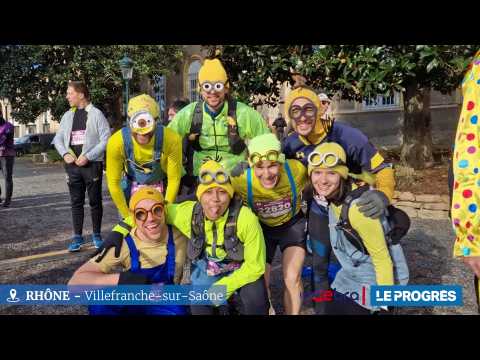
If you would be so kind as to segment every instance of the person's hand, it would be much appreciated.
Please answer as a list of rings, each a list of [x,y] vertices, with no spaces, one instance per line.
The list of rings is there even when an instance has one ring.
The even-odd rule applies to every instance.
[[[71,164],[75,162],[75,158],[70,154],[68,154],[68,153],[64,155],[64,160],[67,164]]]
[[[383,192],[376,190],[368,190],[362,194],[358,200],[357,204],[361,213],[367,217],[374,219],[378,218],[382,215],[386,213],[386,210],[389,204],[389,200]]]
[[[245,161],[241,161],[243,162],[240,162],[232,169],[231,174],[232,177],[237,177],[241,176],[244,172],[245,170],[249,168],[249,164]]]
[[[95,261],[98,263],[104,258],[106,254],[111,248],[115,248],[114,254],[117,259],[120,255],[124,237],[123,234],[116,231],[111,231],[108,236],[104,239],[103,243],[93,256],[97,256],[97,255],[101,254]]]
[[[80,166],[84,166],[88,163],[88,159],[83,155],[80,155],[78,159],[75,162],[76,165],[82,167]]]
[[[480,278],[480,256],[472,256],[468,257],[463,257],[463,262],[470,267],[475,274],[476,276]]]

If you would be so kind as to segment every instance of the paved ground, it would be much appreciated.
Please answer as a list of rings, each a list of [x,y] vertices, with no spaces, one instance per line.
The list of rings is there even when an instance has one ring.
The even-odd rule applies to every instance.
[[[4,263],[9,259],[42,254],[49,252],[65,250],[70,240],[71,232],[71,217],[69,199],[64,170],[61,165],[32,164],[29,158],[17,158],[14,170],[14,197],[11,208],[0,210],[0,284],[66,284],[76,268],[92,255],[92,249],[73,254],[66,253],[52,257],[32,259],[19,262]],[[404,242],[404,248],[410,266],[411,284],[458,284],[463,286],[464,296],[464,306],[455,308],[402,308],[399,314],[475,314],[475,309],[472,276],[461,263],[452,259],[451,254],[453,234],[448,221],[414,220],[411,230]],[[0,306],[0,314],[86,314],[86,307],[80,306]],[[281,271],[278,254],[273,266],[272,291],[275,309],[279,315],[283,312],[282,301],[282,284]],[[104,218],[102,230],[106,234],[117,221],[117,213],[104,185]],[[91,225],[88,206],[86,206],[85,226],[86,234],[91,234]],[[302,314],[313,314],[310,303],[306,299]],[[306,281],[305,292],[309,292],[309,285]]]

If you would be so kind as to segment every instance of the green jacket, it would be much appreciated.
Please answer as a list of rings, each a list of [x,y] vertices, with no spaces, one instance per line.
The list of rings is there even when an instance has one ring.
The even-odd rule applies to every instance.
[[[225,285],[227,290],[227,299],[234,292],[240,288],[259,279],[265,273],[266,254],[265,242],[262,229],[256,215],[247,207],[243,206],[240,211],[237,224],[237,236],[244,246],[244,261],[240,267],[228,276],[225,276],[213,285]],[[167,223],[173,225],[188,238],[191,239],[191,224],[193,211],[196,201],[186,201],[178,204],[168,204],[166,209],[167,217]],[[222,245],[224,242],[224,229],[228,214],[228,208],[226,213],[220,218],[215,223],[217,230],[217,245]],[[207,253],[211,256],[211,248],[213,241],[213,234],[212,230],[213,222],[207,219],[205,221],[206,249]],[[216,256],[221,259],[226,257],[226,253],[222,248],[216,247]],[[128,232],[118,224],[113,230],[122,233],[125,237]],[[122,221],[134,227],[133,219],[129,217]]]
[[[193,175],[198,176],[199,169],[204,159],[208,157],[215,161],[217,153],[220,158],[220,163],[227,171],[231,171],[238,162],[245,160],[245,152],[238,155],[230,154],[230,147],[228,142],[227,127],[228,102],[226,102],[220,114],[213,120],[204,108],[203,115],[202,131],[199,140],[199,142],[203,150],[199,152],[195,152],[193,158]],[[239,134],[242,139],[251,139],[257,136],[270,132],[265,121],[257,111],[243,103],[237,101],[237,109],[236,111]],[[189,134],[196,102],[190,104],[177,113],[168,126],[183,137]]]

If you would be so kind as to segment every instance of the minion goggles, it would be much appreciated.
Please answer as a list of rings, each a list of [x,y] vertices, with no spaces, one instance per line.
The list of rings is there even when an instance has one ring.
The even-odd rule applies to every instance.
[[[266,153],[267,154],[262,155],[256,152],[251,154],[249,158],[250,163],[255,164],[261,161],[278,161],[281,153],[275,150],[271,150]]]
[[[308,157],[308,163],[312,166],[317,167],[315,166],[320,166],[322,164],[328,168],[330,168],[334,167],[338,165],[346,165],[346,163],[338,157],[338,155],[334,153],[330,152],[324,153],[320,153],[315,151],[311,153],[310,153]]]
[[[229,182],[229,178],[228,174],[224,171],[223,170],[219,170],[215,172],[212,172],[208,170],[203,170],[205,171],[201,171],[199,175],[199,179],[200,183],[204,185],[208,185],[214,182],[221,185]]]

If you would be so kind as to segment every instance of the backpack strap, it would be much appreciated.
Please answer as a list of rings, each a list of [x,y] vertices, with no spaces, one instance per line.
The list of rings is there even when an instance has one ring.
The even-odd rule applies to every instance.
[[[288,163],[288,161],[285,161],[284,165],[287,175],[292,193],[292,210],[291,208],[292,213],[292,217],[296,216],[295,215],[296,206],[297,202],[297,190],[292,173]]]
[[[233,154],[237,155],[242,153],[246,149],[246,145],[243,139],[240,137],[238,127],[236,115],[237,103],[235,99],[229,97],[228,100],[228,139],[230,148]]]
[[[189,143],[195,151],[201,151],[202,149],[200,145],[199,140],[201,134],[203,122],[203,108],[204,104],[203,101],[197,101],[195,107],[194,112],[193,112],[191,125],[190,130],[188,137]],[[199,134],[193,140],[189,138],[193,134]]]
[[[351,225],[348,214],[351,204],[354,200],[359,198],[364,192],[369,190],[369,185],[358,187],[358,188],[348,193],[343,202],[342,205],[339,222],[336,224],[337,229],[341,229],[344,233],[346,237],[352,244],[356,249],[369,256],[368,250],[364,247],[363,241],[358,233]]]
[[[191,222],[191,238],[188,243],[187,252],[188,258],[191,260],[195,260],[200,257],[203,252],[205,245],[204,219],[203,210],[199,201],[195,203],[193,210]]]
[[[244,261],[244,246],[238,237],[236,232],[238,219],[243,203],[241,198],[236,195],[231,201],[229,207],[229,211],[227,219],[224,230],[224,247],[229,259],[236,261]]]
[[[248,205],[252,211],[254,211],[253,202],[253,193],[252,180],[253,182],[252,175],[252,170],[250,166],[247,170],[247,199]]]

